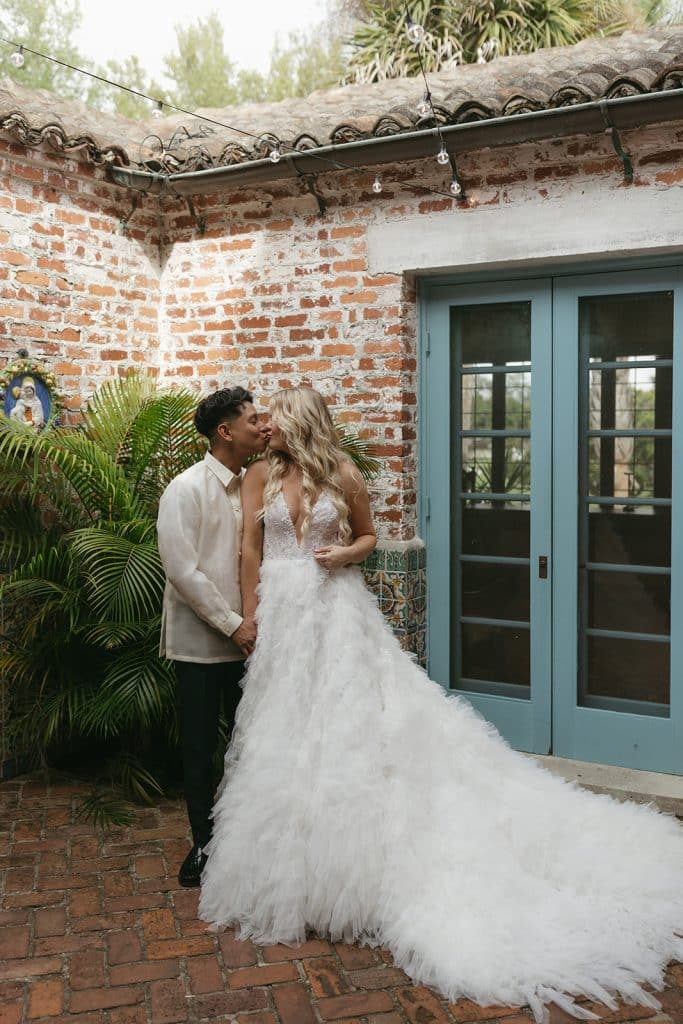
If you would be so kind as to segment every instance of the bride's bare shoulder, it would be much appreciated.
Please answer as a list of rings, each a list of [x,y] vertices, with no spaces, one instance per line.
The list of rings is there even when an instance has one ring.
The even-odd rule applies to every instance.
[[[264,486],[268,475],[268,464],[267,460],[263,458],[256,459],[248,466],[243,479],[243,488],[253,489],[255,490]]]

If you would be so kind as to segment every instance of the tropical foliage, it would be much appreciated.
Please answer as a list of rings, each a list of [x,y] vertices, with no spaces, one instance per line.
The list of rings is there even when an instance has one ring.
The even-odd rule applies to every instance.
[[[197,396],[187,390],[161,391],[151,378],[135,376],[105,384],[90,402],[79,428],[56,428],[39,432],[0,416],[0,560],[5,573],[0,592],[5,621],[0,652],[0,676],[10,688],[12,747],[43,763],[80,769],[100,783],[84,809],[93,820],[124,820],[111,786],[134,800],[150,802],[172,782],[179,762],[173,666],[157,656],[164,577],[156,541],[156,520],[159,497],[171,479],[204,456],[205,447],[192,425]],[[375,466],[367,446],[352,434],[343,440],[348,451],[367,475]]]
[[[105,385],[88,406],[81,429],[60,428],[39,433],[3,418],[0,428],[1,504],[0,511],[0,558],[9,571],[0,590],[7,622],[0,658],[0,674],[10,685],[14,747],[48,761],[68,755],[94,761],[92,770],[123,786],[126,794],[146,801],[161,793],[163,760],[177,735],[172,666],[157,656],[164,577],[156,545],[155,522],[159,496],[171,478],[203,455],[192,421],[196,398],[187,391],[159,393],[150,379],[138,377]]]
[[[641,27],[677,17],[678,6],[662,0],[476,0],[444,0],[363,0],[355,5],[358,22],[352,37],[353,52],[350,60],[348,77],[350,81],[369,82],[395,77],[419,75],[421,59],[426,71],[433,72],[463,63],[482,62],[495,56],[530,52],[543,47],[570,45],[590,36],[616,34],[630,27]],[[406,32],[408,15],[426,31],[419,48],[409,40]]]

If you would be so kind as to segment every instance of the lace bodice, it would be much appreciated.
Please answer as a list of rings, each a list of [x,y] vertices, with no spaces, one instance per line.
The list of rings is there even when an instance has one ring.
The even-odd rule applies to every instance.
[[[338,542],[339,521],[337,512],[328,494],[322,492],[313,508],[309,528],[306,536],[298,543],[295,529],[283,493],[279,492],[275,499],[266,507],[264,525],[264,559],[296,559],[309,558],[315,549]]]

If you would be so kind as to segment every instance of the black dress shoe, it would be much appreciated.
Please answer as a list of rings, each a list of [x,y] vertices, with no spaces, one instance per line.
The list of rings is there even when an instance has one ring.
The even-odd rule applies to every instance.
[[[196,887],[200,886],[202,872],[208,858],[202,851],[201,847],[195,844],[185,859],[179,871],[178,880],[181,886],[186,887]]]

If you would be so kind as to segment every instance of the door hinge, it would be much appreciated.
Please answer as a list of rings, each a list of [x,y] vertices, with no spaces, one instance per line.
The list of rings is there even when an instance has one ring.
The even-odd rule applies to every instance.
[[[548,579],[548,557],[545,555],[540,555],[538,561],[538,574],[540,579]]]
[[[428,521],[431,517],[431,501],[428,495],[425,500],[425,519]]]
[[[429,356],[431,351],[431,335],[429,331],[426,331],[426,355]]]

